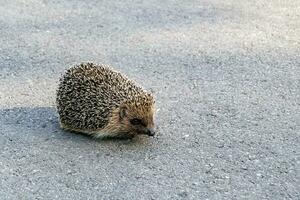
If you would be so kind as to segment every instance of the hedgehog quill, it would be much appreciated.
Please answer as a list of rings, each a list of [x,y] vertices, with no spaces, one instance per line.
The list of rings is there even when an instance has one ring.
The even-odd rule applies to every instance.
[[[59,84],[56,98],[56,102],[60,125],[62,129],[83,133],[98,138],[132,138],[137,135],[142,134],[154,136],[154,125],[155,103],[153,95],[146,91],[124,75],[114,70],[109,66],[90,63],[83,63],[69,68],[61,78]]]

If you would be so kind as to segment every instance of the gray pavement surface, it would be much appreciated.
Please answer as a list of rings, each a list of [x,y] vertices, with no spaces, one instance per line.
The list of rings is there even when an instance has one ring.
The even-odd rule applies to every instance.
[[[91,0],[87,1],[0,0],[0,199],[199,199],[300,199],[300,2],[295,0],[279,1],[233,1],[209,0],[189,1],[134,1],[130,0],[110,1]],[[110,64],[156,94],[158,111],[157,116],[158,135],[154,138],[141,137],[130,141],[103,141],[60,130],[54,105],[55,93],[59,77],[67,67],[83,61]]]

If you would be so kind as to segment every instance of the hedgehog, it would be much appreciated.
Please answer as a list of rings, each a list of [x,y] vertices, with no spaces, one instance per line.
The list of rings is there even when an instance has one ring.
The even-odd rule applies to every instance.
[[[88,63],[84,63],[70,67],[60,79],[56,99],[56,103],[59,119],[60,127],[65,130],[86,134],[96,138],[125,138],[129,139],[142,134],[150,136],[155,136],[154,125],[155,103],[154,96],[135,83],[135,82],[119,72],[114,70],[108,65]]]

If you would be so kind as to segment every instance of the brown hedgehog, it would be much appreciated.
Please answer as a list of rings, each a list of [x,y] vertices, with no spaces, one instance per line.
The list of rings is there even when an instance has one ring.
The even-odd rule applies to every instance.
[[[154,136],[154,114],[155,110],[154,105],[155,104],[154,97],[125,76],[105,65],[98,65],[90,63],[85,63],[69,68],[60,80],[56,101],[60,124],[62,128],[67,130],[84,133],[99,138],[108,137],[127,138],[131,138],[139,134],[145,134],[150,136]]]

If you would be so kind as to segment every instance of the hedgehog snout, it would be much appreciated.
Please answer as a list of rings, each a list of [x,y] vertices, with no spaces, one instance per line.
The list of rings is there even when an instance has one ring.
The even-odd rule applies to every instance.
[[[155,132],[153,128],[147,128],[146,130],[146,134],[149,136],[154,136],[155,134]]]

